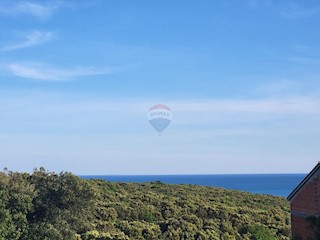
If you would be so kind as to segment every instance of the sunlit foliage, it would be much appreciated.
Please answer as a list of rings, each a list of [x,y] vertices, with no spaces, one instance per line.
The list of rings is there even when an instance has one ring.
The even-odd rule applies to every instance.
[[[73,239],[77,240],[146,239],[150,240],[163,239],[223,239],[227,240],[254,239],[258,240],[289,239],[290,233],[289,203],[283,198],[253,194],[216,188],[191,185],[169,185],[158,182],[141,184],[133,183],[113,183],[100,180],[85,180],[66,172],[55,174],[41,169],[35,171],[31,174],[4,171],[0,173],[0,240],[25,240],[29,239],[38,240]]]

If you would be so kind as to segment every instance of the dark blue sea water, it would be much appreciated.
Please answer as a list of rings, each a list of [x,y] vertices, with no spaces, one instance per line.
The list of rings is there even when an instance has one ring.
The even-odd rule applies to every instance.
[[[268,194],[278,196],[287,197],[290,193],[302,180],[307,174],[241,174],[237,175],[231,174],[229,175],[122,175],[107,175],[101,176],[96,175],[88,176],[81,176],[82,178],[89,179],[93,178],[96,179],[101,179],[114,182],[139,182],[137,183],[156,181],[160,181],[164,183],[175,184],[193,184],[205,186],[211,186],[243,191],[261,194]]]

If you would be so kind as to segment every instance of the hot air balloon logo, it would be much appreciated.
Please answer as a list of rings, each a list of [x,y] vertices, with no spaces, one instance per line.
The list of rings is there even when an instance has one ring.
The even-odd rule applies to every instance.
[[[154,129],[161,135],[162,132],[168,127],[171,122],[172,118],[172,113],[171,109],[167,106],[162,104],[158,104],[151,107],[148,112],[149,122]]]

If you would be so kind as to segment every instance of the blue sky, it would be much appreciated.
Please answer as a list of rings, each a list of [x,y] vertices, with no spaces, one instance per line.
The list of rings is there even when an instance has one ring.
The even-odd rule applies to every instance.
[[[309,171],[320,159],[319,139],[320,135],[320,7],[319,1],[233,0],[207,0],[199,1],[183,0],[169,1],[125,0],[65,1],[20,1],[0,0],[0,145],[0,166],[19,171],[30,171],[34,168],[42,166],[54,171],[71,171],[77,174],[191,174],[230,173],[296,173]],[[147,110],[156,103],[167,104],[173,110],[173,122],[160,138],[148,123]]]

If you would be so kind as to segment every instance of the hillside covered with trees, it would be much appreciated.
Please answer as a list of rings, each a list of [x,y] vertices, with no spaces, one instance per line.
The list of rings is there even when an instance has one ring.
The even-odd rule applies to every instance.
[[[280,239],[289,239],[290,233],[290,226],[289,203],[283,198],[253,194],[216,188],[191,185],[170,185],[157,182],[140,184],[134,183],[114,183],[101,180],[85,180],[68,173],[55,174],[41,169],[35,171],[31,174],[4,171],[0,173],[0,240],[30,239],[35,240],[48,240],[73,239],[82,240],[97,239],[102,240],[119,239],[223,239],[227,240],[238,239],[259,239],[263,240]]]

